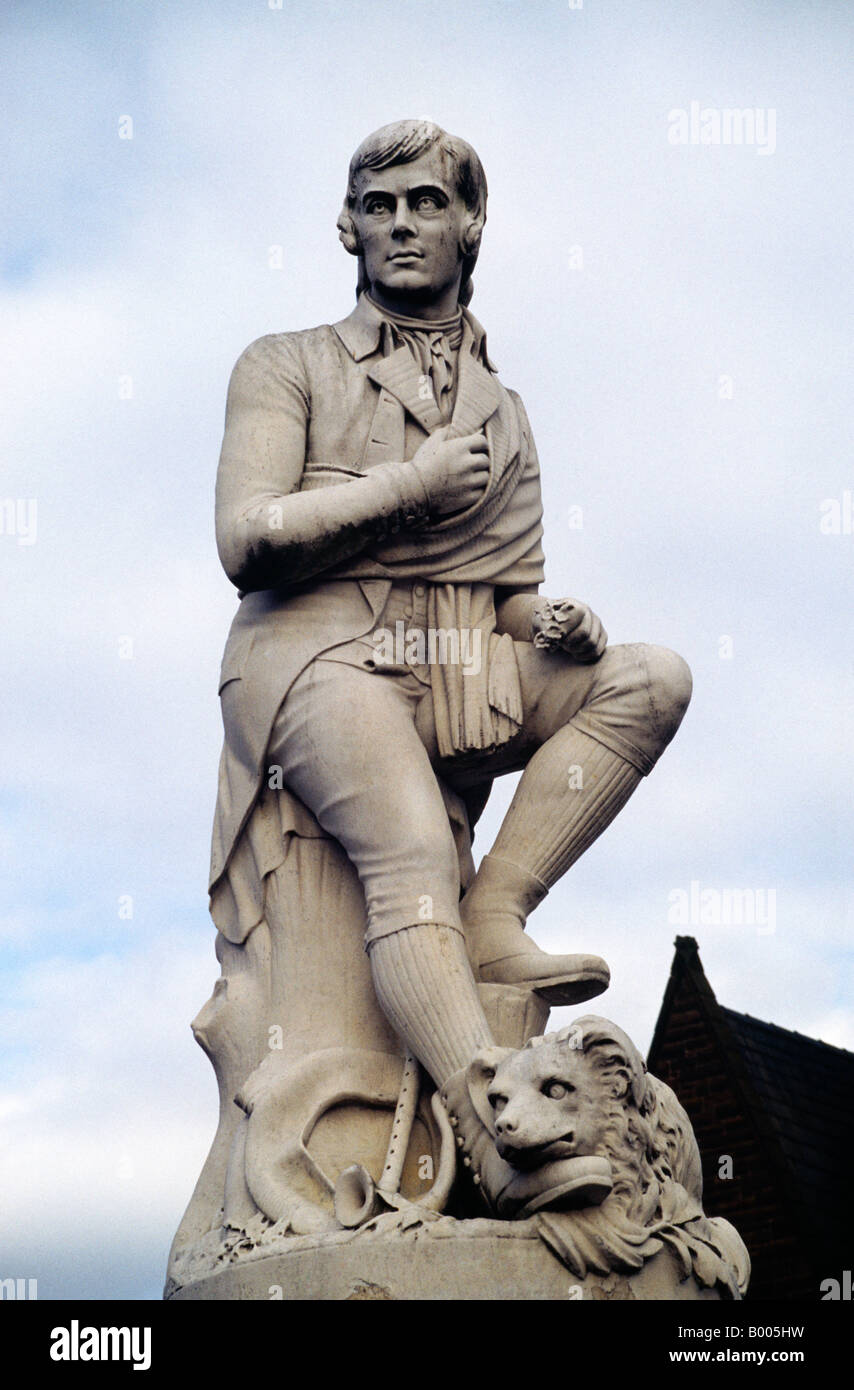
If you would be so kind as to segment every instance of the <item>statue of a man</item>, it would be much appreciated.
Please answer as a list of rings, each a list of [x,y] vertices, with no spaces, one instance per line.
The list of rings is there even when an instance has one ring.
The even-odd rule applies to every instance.
[[[475,1053],[492,1042],[475,982],[532,987],[551,1004],[585,1000],[607,987],[608,967],[597,955],[545,955],[523,930],[531,910],[612,820],[674,735],[690,698],[689,668],[670,650],[644,645],[609,647],[600,621],[583,602],[544,600],[539,463],[522,401],[497,380],[483,329],[467,309],[486,212],[486,179],[472,147],[426,121],[401,121],[369,135],[351,161],[339,235],[359,263],[357,308],[339,324],[262,338],[245,350],[232,375],[217,490],[217,538],[223,566],[243,595],[223,660],[221,689],[225,734],[211,878],[213,902],[225,893],[232,914],[257,912],[259,855],[239,857],[253,807],[274,769],[284,794],[296,799],[347,852],[365,892],[369,962],[376,995],[387,1019],[439,1086],[488,1203],[511,1216],[507,1172],[457,1083]],[[469,835],[495,776],[521,769],[523,776],[496,840],[461,899],[460,851],[449,816],[450,801],[462,808]],[[561,1185],[560,1161],[543,1164],[540,1186],[545,1194]]]

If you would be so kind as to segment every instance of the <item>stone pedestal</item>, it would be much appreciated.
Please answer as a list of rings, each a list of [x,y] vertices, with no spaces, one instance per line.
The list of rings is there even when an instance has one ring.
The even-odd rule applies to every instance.
[[[725,1222],[703,1216],[699,1155],[688,1118],[670,1089],[648,1074],[638,1050],[616,1024],[592,1014],[553,1034],[545,1035],[549,1008],[531,987],[479,984],[479,995],[495,1046],[476,1054],[447,1105],[390,1028],[377,1003],[363,942],[364,900],[355,873],[333,841],[291,836],[265,888],[265,918],[241,945],[218,939],[222,976],[195,1023],[196,1036],[213,1061],[220,1087],[220,1124],[207,1161],[172,1248],[164,1297],[177,1300],[432,1300],[703,1299],[742,1296],[750,1265],[739,1235]],[[491,1215],[472,1181],[472,1160],[460,1145],[486,1133],[491,1147],[499,1137],[488,1091],[492,1082],[503,1103],[501,1126],[512,1108],[515,1148]],[[547,1164],[556,1173],[544,1201],[536,1186],[539,1151],[557,1145]],[[595,1190],[576,1173],[577,1166],[600,1175]]]
[[[576,1278],[541,1240],[536,1221],[510,1223],[476,1219],[464,1221],[441,1218],[414,1231],[350,1233],[328,1237],[319,1245],[304,1237],[291,1240],[288,1249],[266,1254],[259,1248],[223,1266],[220,1270],[166,1294],[174,1301],[259,1300],[307,1301],[368,1300],[540,1301],[719,1300],[718,1290],[700,1287],[692,1275],[684,1279],[673,1255],[664,1249],[632,1274],[610,1273]]]

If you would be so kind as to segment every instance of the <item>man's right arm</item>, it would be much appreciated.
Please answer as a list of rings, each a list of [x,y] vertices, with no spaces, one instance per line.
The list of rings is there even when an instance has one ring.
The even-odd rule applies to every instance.
[[[363,477],[311,491],[299,492],[305,461],[310,407],[310,386],[297,352],[285,339],[270,336],[253,343],[236,363],[229,386],[224,439],[217,478],[216,507],[217,544],[222,563],[232,582],[245,591],[301,582],[356,554],[396,530],[426,525],[431,506],[430,495],[414,462],[380,464]]]
[[[305,463],[312,390],[296,349],[285,336],[264,338],[251,345],[238,361],[230,382],[224,439],[217,479],[216,526],[219,555],[230,580],[245,591],[295,584],[319,574],[398,530],[424,528],[432,518],[465,511],[481,498],[489,477],[488,447],[482,431],[451,439],[443,426],[426,439],[412,460],[383,463],[347,482],[305,492],[299,491]]]

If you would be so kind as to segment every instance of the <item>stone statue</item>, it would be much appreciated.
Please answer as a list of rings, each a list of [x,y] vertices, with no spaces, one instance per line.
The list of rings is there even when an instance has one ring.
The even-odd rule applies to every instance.
[[[444,1290],[458,1282],[464,1297],[567,1296],[564,1265],[581,1277],[618,1277],[670,1249],[691,1286],[736,1295],[746,1281],[746,1255],[733,1229],[705,1221],[688,1119],[614,1024],[587,1018],[570,1038],[542,1039],[550,1006],[594,998],[609,985],[609,968],[599,955],[543,953],[525,931],[530,912],[609,824],[676,732],[691,695],[685,661],[648,645],[608,647],[601,621],[584,602],[539,595],[543,566],[539,464],[524,404],[498,381],[483,329],[467,308],[486,215],[486,179],[477,155],[466,143],[426,121],[401,121],[369,135],[352,158],[339,227],[344,248],[358,259],[357,306],[341,323],[269,336],[250,345],[233,370],[217,487],[217,546],[240,598],[219,677],[225,735],[209,884],[222,971],[212,999],[195,1021],[220,1080],[221,1126],[173,1247],[167,1292],[176,1297],[256,1297],[265,1277],[284,1297],[451,1297],[435,1290],[411,1294],[411,1248],[445,1250]],[[494,845],[474,870],[473,828],[497,775],[523,771]],[[473,1292],[467,1237],[487,1226],[503,1252],[486,1291]],[[613,1078],[652,1157],[626,1188],[625,1121],[613,1119]],[[596,1264],[584,1219],[609,1233]],[[539,1262],[563,1269],[560,1295]]]

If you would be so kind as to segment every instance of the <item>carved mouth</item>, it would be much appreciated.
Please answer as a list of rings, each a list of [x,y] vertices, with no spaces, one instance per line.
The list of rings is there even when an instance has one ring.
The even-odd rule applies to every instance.
[[[561,1137],[540,1145],[515,1145],[499,1137],[496,1141],[496,1146],[500,1156],[514,1167],[525,1171],[537,1168],[548,1162],[577,1156],[574,1132],[569,1132]]]

